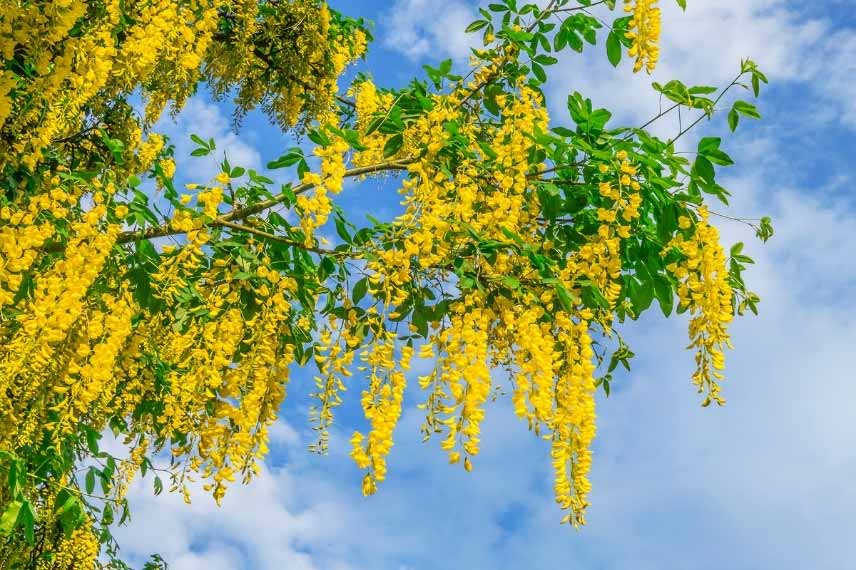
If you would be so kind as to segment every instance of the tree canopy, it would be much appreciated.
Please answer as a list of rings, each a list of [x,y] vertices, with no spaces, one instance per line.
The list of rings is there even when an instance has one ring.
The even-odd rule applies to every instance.
[[[475,47],[465,72],[443,60],[400,89],[378,86],[359,62],[372,38],[368,22],[333,11],[322,0],[52,0],[0,0],[0,475],[0,568],[126,568],[110,530],[131,512],[125,494],[134,477],[150,477],[158,494],[165,487],[190,499],[189,481],[200,480],[218,503],[235,480],[250,483],[267,451],[267,439],[295,367],[315,368],[311,418],[321,453],[346,386],[358,389],[366,423],[351,437],[351,457],[363,472],[362,493],[374,494],[383,482],[406,390],[421,390],[425,440],[436,437],[450,462],[470,471],[478,462],[480,427],[490,400],[507,393],[522,424],[550,444],[559,522],[585,524],[597,389],[609,394],[614,372],[634,357],[619,329],[654,306],[667,315],[689,313],[689,340],[697,368],[691,377],[704,405],[725,403],[721,391],[729,322],[759,303],[741,276],[748,262],[742,244],[722,245],[709,202],[729,199],[716,170],[734,163],[719,138],[701,137],[693,154],[676,151],[677,140],[724,109],[732,132],[744,118],[760,118],[753,103],[726,95],[741,88],[757,97],[767,78],[751,60],[741,62],[730,85],[653,84],[668,104],[644,126],[620,126],[580,92],[567,95],[567,115],[551,120],[543,86],[561,56],[601,49],[613,65],[630,56],[634,72],[653,71],[659,57],[660,12],[656,0],[553,0],[543,6],[508,0],[487,5],[469,28]],[[257,109],[299,141],[260,172],[223,160],[220,175],[177,188],[173,144],[152,128],[163,112],[176,113],[201,88],[233,105],[236,121]],[[336,200],[342,192],[359,192],[383,176],[397,183],[402,212],[390,219],[352,220]],[[681,109],[695,118],[668,140],[654,136],[647,128]],[[413,357],[430,361],[430,371],[408,388]],[[217,153],[216,141],[193,135],[195,157]],[[127,458],[110,453],[102,441],[109,432],[130,449]],[[746,220],[764,241],[773,234],[769,219]]]

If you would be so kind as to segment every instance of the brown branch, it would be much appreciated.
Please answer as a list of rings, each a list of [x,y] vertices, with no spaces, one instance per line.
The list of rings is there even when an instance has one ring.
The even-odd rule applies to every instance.
[[[298,241],[285,238],[248,226],[238,224],[217,218],[212,222],[211,226],[218,227],[224,227],[258,236],[268,240],[288,245],[316,253],[326,255],[342,255],[344,252],[310,246]]]
[[[730,89],[738,84],[741,77],[747,73],[741,69],[741,73],[737,75],[733,81],[723,90],[713,102],[709,111],[705,111],[693,122],[687,127],[680,130],[676,136],[668,141],[670,145],[673,144],[696,126],[706,117],[711,119],[716,110],[716,105],[720,102]]]
[[[399,170],[406,170],[409,164],[413,163],[415,159],[404,159],[400,160],[387,161],[363,167],[354,168],[346,171],[344,175],[345,178],[355,177],[379,172]],[[277,205],[288,199],[288,195],[283,195],[234,210],[219,218],[227,221],[242,218],[253,215]],[[294,194],[297,195],[304,193],[314,188],[316,184],[305,183],[298,186],[293,189]]]
[[[499,70],[494,70],[494,72],[490,74],[479,84],[472,88],[460,102],[458,106],[462,106],[468,102],[474,95],[493,82],[497,75]],[[556,3],[556,0],[551,0],[547,7],[542,11],[538,15],[532,23],[525,28],[526,32],[530,32],[541,22],[545,20],[558,11],[558,9],[554,7]]]
[[[233,222],[259,213],[271,208],[287,200],[289,196],[284,194],[277,197],[263,201],[241,208],[237,208],[215,219],[207,226],[212,227],[226,227],[239,231],[243,231],[291,245],[305,250],[323,254],[332,254],[333,251],[310,247],[298,242],[290,240]],[[168,225],[154,227],[141,231],[128,231],[120,234],[117,239],[117,243],[122,244],[186,233],[184,231],[173,228]],[[415,159],[405,159],[394,161],[388,161],[351,169],[345,172],[344,177],[355,177],[378,172],[398,170],[406,170],[408,165],[412,163]],[[302,194],[314,188],[315,184],[305,183],[294,188],[294,194]]]

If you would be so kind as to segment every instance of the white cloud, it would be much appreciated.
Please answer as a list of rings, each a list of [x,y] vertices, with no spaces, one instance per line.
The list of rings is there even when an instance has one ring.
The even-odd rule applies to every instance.
[[[844,29],[830,33],[824,39],[820,47],[805,62],[811,78],[814,82],[813,87],[821,93],[826,101],[832,104],[831,108],[810,109],[810,111],[818,113],[825,117],[831,122],[842,121],[851,128],[856,128],[856,83],[852,80],[856,72],[856,30]]]
[[[856,84],[852,80],[856,64],[856,32],[852,29],[838,29],[817,3],[805,8],[787,0],[691,0],[685,13],[672,1],[662,1],[663,16],[662,57],[654,75],[632,74],[626,57],[617,71],[606,62],[602,45],[589,47],[583,57],[567,51],[553,69],[548,89],[557,117],[565,117],[564,103],[567,93],[577,90],[594,99],[595,103],[615,111],[621,120],[639,123],[655,115],[659,107],[658,96],[650,87],[651,81],[681,80],[690,85],[725,85],[737,74],[741,58],[753,58],[776,86],[792,81],[808,84],[817,97],[809,109],[799,110],[812,113],[815,121],[841,121],[856,128]],[[452,57],[464,66],[470,50],[479,40],[478,34],[463,34],[464,27],[477,16],[476,3],[459,0],[396,0],[381,30],[383,44],[414,59]],[[652,130],[663,137],[675,134],[676,121],[662,121]],[[596,8],[591,11],[608,22],[621,13]]]
[[[201,183],[209,182],[220,170],[220,163],[225,155],[233,166],[241,166],[258,170],[262,170],[262,163],[259,151],[252,145],[253,133],[245,129],[236,134],[230,119],[225,116],[221,107],[213,103],[208,103],[197,96],[189,100],[175,119],[168,116],[161,119],[154,130],[168,134],[175,147],[175,153],[178,175],[186,180]],[[217,146],[216,151],[205,157],[191,157],[190,154],[197,145],[189,139],[191,134],[195,134],[206,140],[213,138]]]
[[[476,36],[463,32],[468,24],[477,18],[477,12],[465,2],[454,0],[396,0],[383,22],[383,44],[404,54],[412,60],[427,57],[438,60],[442,57],[452,57],[456,59],[465,59],[470,53],[470,47],[476,47]]]
[[[784,0],[692,0],[684,13],[675,2],[661,2],[663,13],[660,62],[652,75],[631,73],[630,62],[625,55],[619,68],[613,69],[602,54],[600,45],[581,57],[569,53],[556,68],[548,89],[558,116],[564,117],[564,97],[570,91],[577,90],[592,98],[596,104],[614,111],[619,121],[640,124],[657,114],[661,107],[660,96],[650,87],[651,81],[666,82],[675,78],[689,85],[725,86],[738,74],[741,59],[752,58],[775,86],[783,86],[790,82],[810,82],[826,73],[827,63],[819,64],[828,46],[825,39],[830,32],[831,25],[821,15],[800,15]],[[658,122],[650,130],[666,139],[678,132],[677,115]],[[732,95],[751,99],[751,93],[738,88]],[[844,105],[847,101],[840,96],[835,104]],[[689,114],[683,114],[683,126],[689,122]]]
[[[180,570],[206,567],[312,570],[331,567],[346,569],[348,565],[318,566],[324,557],[314,558],[306,551],[312,546],[324,543],[327,533],[341,533],[337,521],[345,520],[339,506],[320,497],[304,508],[306,502],[288,469],[265,468],[261,476],[248,487],[237,485],[227,494],[222,508],[218,508],[198,484],[192,486],[193,503],[188,507],[177,493],[154,497],[151,491],[151,478],[135,480],[128,497],[134,507],[132,524],[117,532],[124,555],[139,562],[156,552],[162,555],[171,566]],[[273,431],[273,445],[293,445],[294,431],[284,423]]]

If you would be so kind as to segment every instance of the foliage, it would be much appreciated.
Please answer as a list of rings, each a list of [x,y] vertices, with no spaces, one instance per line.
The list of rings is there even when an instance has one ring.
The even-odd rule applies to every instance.
[[[688,311],[697,367],[693,380],[705,404],[724,402],[719,390],[732,315],[757,310],[758,296],[747,290],[741,274],[750,260],[739,243],[725,253],[706,201],[727,201],[728,193],[717,181],[717,168],[733,164],[718,138],[702,138],[692,161],[674,149],[677,140],[716,112],[728,91],[750,86],[756,96],[766,79],[754,63],[744,60],[735,80],[725,88],[653,84],[673,104],[641,128],[610,126],[611,113],[576,91],[566,101],[571,127],[551,125],[542,88],[562,51],[580,52],[604,38],[608,61],[617,66],[625,49],[637,71],[657,65],[660,12],[653,0],[624,1],[627,15],[608,23],[597,15],[616,9],[616,0],[554,0],[545,8],[509,0],[489,5],[467,29],[483,39],[464,78],[447,59],[401,89],[382,89],[363,73],[341,94],[337,82],[347,65],[362,55],[370,38],[364,22],[339,15],[317,0],[234,2],[226,0],[1,1],[0,42],[4,65],[0,83],[0,352],[0,568],[79,568],[102,564],[123,569],[110,529],[130,516],[125,493],[134,477],[152,475],[156,495],[167,485],[190,501],[188,483],[199,478],[218,502],[235,479],[250,482],[267,450],[267,428],[275,421],[294,367],[316,366],[313,421],[322,453],[346,384],[358,383],[368,426],[351,437],[353,459],[364,472],[363,493],[373,494],[383,479],[414,356],[434,362],[430,373],[419,377],[426,439],[437,435],[451,463],[474,468],[486,403],[508,385],[515,412],[534,433],[549,441],[562,522],[585,524],[597,387],[609,394],[614,371],[634,356],[616,328],[657,304],[665,316]],[[167,104],[176,112],[201,84],[220,97],[234,96],[237,119],[258,106],[282,127],[305,131],[315,148],[293,147],[267,166],[293,174],[293,182],[277,186],[269,176],[223,160],[217,179],[175,187],[171,145],[150,129]],[[397,179],[403,212],[394,219],[356,226],[334,201],[348,178],[368,185],[379,174]],[[645,128],[679,109],[698,112],[698,119],[670,140],[660,140]],[[742,117],[759,118],[752,103],[737,100],[727,118],[733,131]],[[193,135],[195,157],[216,153],[216,142]],[[131,451],[117,458],[102,441],[109,431]],[[756,225],[760,239],[773,234],[766,217]],[[336,245],[318,236],[335,227]],[[147,568],[166,564],[156,556]]]

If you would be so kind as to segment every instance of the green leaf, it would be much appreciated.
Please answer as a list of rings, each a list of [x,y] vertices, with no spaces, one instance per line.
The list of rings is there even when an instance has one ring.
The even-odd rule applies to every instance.
[[[736,101],[731,109],[745,116],[756,119],[760,119],[761,116],[757,109],[755,105],[752,104],[745,101]]]
[[[612,113],[605,109],[596,109],[590,114],[589,120],[590,130],[595,131],[603,130],[606,124],[612,118]]]
[[[691,95],[705,95],[715,93],[719,89],[713,86],[693,86],[688,89],[688,93]]]
[[[545,54],[540,54],[534,58],[534,61],[541,65],[547,66],[554,65],[558,63],[558,59],[552,56],[549,56]]]
[[[730,130],[733,132],[735,131],[739,123],[739,115],[736,110],[732,109],[728,115],[728,122]]]
[[[96,455],[99,453],[99,449],[98,442],[102,435],[93,429],[89,428],[86,431],[87,447],[91,454]],[[145,240],[141,242],[138,242],[137,249],[141,255],[150,255],[150,251],[148,248],[155,252],[154,258],[157,258],[157,254],[152,245],[149,241]]]
[[[83,506],[78,496],[66,490],[62,490],[57,496],[57,502],[59,506],[56,510],[56,514],[62,526],[66,536],[70,536],[73,531],[80,526],[83,521]]]
[[[477,31],[487,26],[489,22],[484,20],[476,20],[469,25],[465,30],[466,33],[469,33]]]
[[[359,303],[363,299],[367,293],[368,289],[368,281],[365,277],[357,281],[353,288],[352,295],[352,300],[355,305]]]
[[[365,151],[368,147],[361,143],[360,138],[359,132],[351,129],[345,129],[343,132],[344,138],[352,148],[358,151]]]
[[[628,296],[632,304],[634,313],[638,316],[650,307],[655,295],[653,286],[650,277],[647,276],[647,271],[644,275],[637,273],[638,276],[628,276],[626,281],[628,292]]]
[[[587,307],[594,309],[609,309],[610,307],[609,302],[597,286],[593,284],[591,284],[582,288],[582,300]]]
[[[487,142],[479,140],[478,142],[479,146],[488,158],[492,160],[497,158],[497,154],[490,146]]]
[[[85,488],[87,493],[92,494],[95,488],[95,473],[96,469],[94,467],[90,467],[87,472],[85,479]]]
[[[317,273],[320,281],[326,280],[329,276],[333,274],[336,268],[335,263],[332,258],[328,256],[323,258],[319,264]]]
[[[564,286],[560,284],[556,284],[555,289],[558,296],[560,302],[565,311],[569,313],[573,313],[574,309],[573,301],[569,292]]]
[[[657,299],[664,316],[669,317],[671,314],[674,307],[674,294],[671,282],[666,278],[661,275],[656,275],[654,282],[654,287],[655,295]]]
[[[26,541],[32,546],[35,542],[34,531],[36,516],[31,504],[29,501],[24,501],[18,514],[18,525],[22,526],[24,530]]]
[[[760,93],[760,81],[758,76],[754,74],[753,73],[751,80],[752,87],[753,93],[755,97],[758,97]]]
[[[581,53],[584,46],[583,41],[580,37],[575,31],[568,29],[565,34],[568,45],[575,51]]]
[[[400,133],[393,136],[387,140],[384,146],[383,153],[384,158],[388,158],[394,155],[402,148],[404,140],[403,135]]]
[[[102,515],[102,524],[107,525],[112,524],[114,517],[113,508],[110,502],[105,502]]]
[[[336,216],[334,221],[337,233],[344,242],[349,244],[352,243],[352,237],[349,233],[347,229],[345,221],[340,217]]]
[[[713,184],[715,180],[715,171],[711,162],[705,157],[700,155],[696,159],[694,166],[694,170],[697,176],[701,178],[704,184]]]
[[[502,279],[504,285],[510,289],[515,290],[519,289],[521,284],[519,280],[512,276],[503,276]]]
[[[296,147],[291,149],[283,155],[267,164],[267,169],[275,169],[289,167],[301,161],[304,157],[302,149]]]
[[[326,134],[319,130],[315,129],[312,129],[308,131],[307,135],[310,140],[320,146],[325,147],[329,146],[332,142]]]
[[[305,159],[301,159],[298,163],[297,167],[297,171],[298,177],[302,180],[305,174],[310,171],[309,165]]]
[[[717,137],[704,137],[699,141],[698,146],[698,154],[705,154],[712,150],[718,150],[721,144],[721,138]]]
[[[607,37],[606,46],[608,61],[615,67],[617,67],[621,60],[622,56],[622,47],[618,35],[615,31],[611,31]]]
[[[20,473],[23,469],[23,462],[17,459],[12,459],[9,464],[7,482],[9,494],[12,496],[17,496],[22,485],[22,479],[26,479],[26,473]]]
[[[676,0],[677,3],[682,10],[686,10],[686,0]]]
[[[761,218],[760,225],[755,233],[757,237],[765,242],[774,235],[774,230],[772,225],[772,221],[770,217],[765,216]]]
[[[15,527],[18,520],[20,511],[23,504],[22,500],[14,500],[8,504],[0,519],[0,535],[4,536],[8,536]]]
[[[720,150],[716,150],[708,152],[704,155],[709,161],[715,164],[722,166],[727,166],[735,164],[733,160],[729,155],[724,152]]]
[[[706,137],[701,139],[698,145],[698,154],[708,159],[711,163],[723,166],[735,164],[731,157],[719,148],[722,140],[718,137]]]

